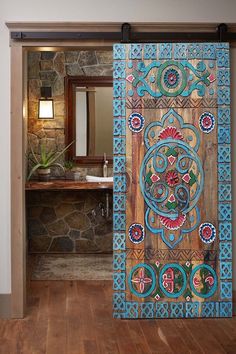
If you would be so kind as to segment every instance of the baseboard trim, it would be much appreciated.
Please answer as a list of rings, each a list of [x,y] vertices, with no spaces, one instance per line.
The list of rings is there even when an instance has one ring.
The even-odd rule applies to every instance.
[[[0,318],[11,318],[11,294],[0,294]]]

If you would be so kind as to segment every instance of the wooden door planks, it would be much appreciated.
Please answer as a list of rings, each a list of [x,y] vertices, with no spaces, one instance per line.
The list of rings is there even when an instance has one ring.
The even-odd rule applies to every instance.
[[[114,60],[114,162],[114,225],[114,316],[118,318],[165,318],[232,317],[232,237],[230,127],[230,80],[229,63],[230,51],[228,43],[135,43],[133,44],[115,44],[113,48]]]

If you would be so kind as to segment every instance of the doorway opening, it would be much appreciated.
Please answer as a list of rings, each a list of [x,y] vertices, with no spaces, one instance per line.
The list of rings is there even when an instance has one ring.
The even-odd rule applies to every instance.
[[[83,181],[68,180],[69,187],[62,187],[62,178],[59,186],[54,187],[49,190],[41,190],[36,185],[34,180],[26,181],[31,167],[28,160],[29,152],[32,146],[35,155],[40,153],[41,144],[45,144],[48,148],[62,150],[65,145],[66,124],[65,93],[65,77],[78,75],[89,76],[111,76],[112,68],[111,62],[112,52],[112,42],[63,41],[63,45],[58,46],[58,42],[37,42],[30,41],[26,43],[13,42],[11,48],[12,111],[11,124],[12,158],[12,288],[12,318],[23,318],[26,310],[26,290],[30,278],[41,279],[53,276],[55,280],[61,278],[65,279],[88,278],[111,278],[112,261],[112,182],[100,183],[101,189],[96,188],[98,182],[88,189],[85,185],[78,189],[73,187]],[[52,93],[54,101],[54,120],[38,120],[38,101],[40,97],[40,90],[41,86],[52,86]],[[82,180],[87,175],[102,177],[103,165],[102,160],[97,164],[82,165],[74,174]],[[109,178],[112,174],[112,165],[109,160],[107,172]],[[67,155],[63,155],[59,162],[65,167]],[[62,177],[56,168],[54,177]],[[83,274],[78,274],[77,268],[83,268]],[[57,182],[53,179],[52,184]]]

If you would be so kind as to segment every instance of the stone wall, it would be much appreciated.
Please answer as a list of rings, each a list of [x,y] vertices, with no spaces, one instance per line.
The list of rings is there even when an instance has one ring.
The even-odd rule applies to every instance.
[[[26,196],[27,214],[28,246],[29,253],[112,253],[112,231],[113,227],[112,220],[112,193],[109,192],[110,215],[107,220],[102,214],[102,209],[105,205],[105,191],[64,191],[59,192],[49,191],[28,191]]]
[[[100,204],[105,202],[105,191],[64,191],[60,192],[30,191],[26,195],[27,215],[28,247],[30,253],[112,253],[112,216],[107,220],[101,214]],[[28,55],[28,140],[35,154],[39,154],[42,143],[50,150],[61,151],[65,145],[65,110],[64,79],[65,75],[82,75],[97,76],[112,75],[112,51],[83,51],[49,52],[30,51]],[[54,103],[55,120],[38,120],[38,102],[41,86],[51,86]],[[102,176],[102,167],[82,168],[78,166],[82,178],[87,174]],[[52,175],[57,176],[62,174],[61,169],[53,168]],[[112,194],[110,193],[110,206],[112,210]],[[112,176],[112,168],[108,168],[108,173]],[[64,163],[64,156],[58,162]]]
[[[28,140],[33,150],[36,155],[40,153],[41,145],[44,144],[47,150],[61,151],[65,146],[65,105],[64,78],[66,75],[73,76],[77,75],[98,76],[112,76],[112,51],[68,51],[64,52],[30,51],[28,54]],[[54,103],[54,108],[55,118],[52,120],[38,120],[38,101],[40,97],[40,86],[51,86]],[[102,170],[102,166],[91,171],[83,168],[79,169],[82,175],[93,173],[101,176]],[[63,173],[61,169],[55,168],[52,171],[52,175],[60,175]],[[64,158],[63,156],[58,162],[63,164]],[[28,171],[31,166],[29,161]],[[108,172],[112,173],[111,168]]]

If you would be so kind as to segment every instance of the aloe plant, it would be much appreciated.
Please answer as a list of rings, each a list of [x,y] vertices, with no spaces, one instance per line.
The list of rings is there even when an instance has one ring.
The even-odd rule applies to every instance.
[[[64,168],[62,164],[56,162],[60,156],[62,156],[65,152],[74,142],[73,140],[70,144],[69,144],[61,151],[60,152],[54,151],[47,152],[45,144],[41,144],[41,151],[40,158],[38,159],[34,152],[30,143],[29,142],[31,153],[33,157],[29,159],[34,163],[34,165],[29,174],[27,178],[29,180],[33,174],[33,173],[39,169],[45,169],[50,168],[53,166],[61,167],[64,172]]]

